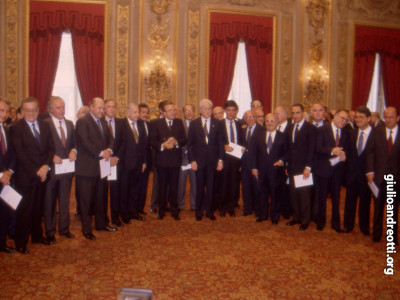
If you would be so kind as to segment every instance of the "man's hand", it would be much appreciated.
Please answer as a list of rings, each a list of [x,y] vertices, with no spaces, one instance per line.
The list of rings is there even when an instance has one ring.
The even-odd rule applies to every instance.
[[[340,153],[343,152],[341,147],[335,147],[332,149],[332,153],[336,156],[340,156]]]
[[[72,163],[72,161],[76,161],[77,157],[76,151],[75,150],[71,150],[69,154],[69,159]]]
[[[8,170],[1,173],[3,174],[1,178],[0,179],[0,183],[2,183],[4,185],[8,185],[10,184],[10,180],[12,175],[12,173]]]
[[[374,173],[370,173],[366,175],[367,179],[368,182],[371,183],[373,182],[374,177]]]
[[[103,153],[102,158],[106,159],[107,162],[108,160],[111,156],[112,153],[111,152],[109,149],[105,149],[104,151],[103,149]]]
[[[110,161],[111,167],[116,166],[118,163],[119,162],[119,158],[114,156],[113,155],[110,159]]]
[[[340,155],[339,156],[340,161],[343,162],[346,160],[346,155],[344,151],[341,151]]]
[[[217,168],[216,169],[217,171],[221,171],[223,168],[223,161],[221,160],[219,160],[217,164]]]
[[[227,152],[232,152],[233,150],[232,146],[231,148],[228,144],[226,145],[224,145],[224,150]]]
[[[251,172],[253,176],[257,179],[258,179],[258,170],[257,169],[253,169]]]
[[[283,166],[283,162],[279,160],[280,161],[276,161],[273,165],[273,166],[278,167],[279,167]]]
[[[43,182],[46,180],[46,177],[49,170],[49,167],[46,165],[42,165],[44,166],[41,166],[39,170],[38,170],[36,174],[37,174],[38,177],[40,177],[42,183]]]
[[[173,142],[169,139],[167,141],[162,144],[164,148],[165,149],[169,150],[173,148],[174,148],[174,146]]]
[[[142,173],[145,171],[146,167],[146,163],[143,163],[142,168]]]
[[[192,171],[197,171],[198,167],[197,168],[197,163],[198,162],[195,161],[191,162],[191,168],[194,170]]]
[[[55,155],[54,155],[53,159],[53,163],[58,164],[62,164],[62,160],[59,156]]]
[[[303,171],[303,175],[304,179],[308,179],[309,175],[310,177],[311,171],[311,170],[307,168],[306,167]]]

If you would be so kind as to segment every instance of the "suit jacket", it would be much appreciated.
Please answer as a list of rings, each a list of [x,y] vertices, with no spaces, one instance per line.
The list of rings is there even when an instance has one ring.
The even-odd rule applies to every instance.
[[[390,156],[388,153],[387,141],[386,136],[386,127],[381,126],[373,129],[371,133],[367,147],[367,162],[366,173],[374,172],[374,181],[378,187],[379,187],[384,179],[384,175],[389,174],[394,174],[395,179],[399,178],[400,172],[400,127],[398,127],[397,135],[393,143],[392,150]]]
[[[234,120],[234,125],[236,129],[237,137],[237,144],[240,145],[244,146],[245,142],[244,143],[243,131],[239,122],[239,121]],[[230,130],[231,129],[227,128],[225,118],[223,121],[222,119],[222,124],[224,131],[224,145],[228,145],[230,143],[229,139],[228,130]],[[228,158],[234,158],[234,157],[226,153],[224,154],[224,158],[230,157]]]
[[[120,149],[118,158],[120,158],[119,166],[124,170],[131,170],[137,167],[141,167],[146,161],[147,156],[148,140],[144,127],[144,123],[141,119],[137,121],[137,125],[139,137],[138,143],[136,143],[131,126],[131,122],[128,118],[124,118],[121,123],[122,130],[123,136],[122,134],[123,145]]]
[[[25,119],[21,119],[11,127],[11,139],[16,157],[16,163],[15,178],[17,186],[24,186],[27,181],[31,181],[33,178],[37,177],[36,173],[42,165],[46,165],[51,166],[54,157],[55,149],[50,127],[48,122],[40,120],[38,120],[40,135],[40,145],[37,141]]]
[[[149,140],[152,147],[156,150],[155,161],[156,166],[163,167],[180,167],[182,162],[181,149],[186,143],[186,136],[182,120],[178,119],[174,119],[172,123],[172,127],[170,131],[170,129],[165,118],[160,118],[151,123]],[[163,149],[161,152],[161,145],[171,137],[173,137],[178,141],[178,146],[171,149]]]
[[[358,140],[358,136],[361,129],[358,128],[350,133],[350,145],[349,152],[347,157],[346,170],[346,182],[348,183],[353,181],[357,178],[361,177],[365,179],[365,183],[367,182],[366,175],[365,177],[366,171],[367,147],[372,134],[372,130],[365,144],[364,149],[359,157],[358,153],[357,146]]]
[[[49,123],[50,130],[52,135],[53,142],[55,147],[55,155],[59,156],[61,159],[65,159],[69,157],[70,151],[75,148],[75,135],[73,122],[69,120],[65,120],[66,125],[67,129],[66,136],[66,146],[63,145],[57,129],[51,117],[45,120]],[[72,172],[69,174],[55,175],[55,167],[53,162],[51,166],[52,167],[51,176],[55,176],[55,178],[60,178],[63,176],[73,176]]]
[[[249,153],[251,169],[258,169],[260,176],[265,176],[271,180],[277,183],[283,178],[284,170],[282,167],[277,167],[273,166],[274,163],[280,160],[285,164],[287,157],[287,151],[288,147],[287,143],[287,139],[284,133],[277,131],[270,151],[268,154],[267,147],[267,140],[269,133],[266,129],[265,131],[259,131],[257,135],[252,141],[253,145],[252,145]]]
[[[124,129],[125,131],[123,124],[124,119],[116,118],[117,117],[114,118],[115,124],[114,133],[113,140],[114,138],[113,156],[115,156],[119,158],[122,154],[123,149]],[[105,119],[106,123],[108,122]]]
[[[190,163],[188,157],[188,146],[186,145],[182,147],[182,165],[186,165]],[[183,123],[185,131],[185,135],[187,139],[188,137],[189,128],[188,126],[185,119],[184,118]],[[193,120],[189,121],[192,122]]]
[[[76,145],[77,149],[76,174],[77,176],[96,177],[100,175],[99,159],[103,159],[99,155],[104,149],[111,149],[113,152],[114,144],[114,140],[110,133],[108,125],[104,119],[100,120],[102,128],[102,131],[90,113],[87,114],[87,115],[79,119],[76,124]]]
[[[251,157],[251,151],[255,144],[253,141],[257,139],[257,137],[266,131],[265,127],[262,126],[256,123],[256,124],[252,126],[256,126],[253,130],[253,132],[249,140],[246,140],[248,126],[245,127],[241,129],[242,131],[242,136],[244,137],[244,141],[245,151],[243,154],[242,159],[242,163],[241,167],[246,169],[251,170],[252,168],[249,157]]]
[[[3,172],[7,170],[11,170],[15,172],[16,164],[16,159],[11,140],[10,131],[10,129],[6,127],[3,127],[4,129],[6,141],[6,152],[5,156],[0,149],[0,172]]]
[[[333,148],[336,147],[335,141],[335,137],[333,132],[331,124],[328,124],[323,126],[317,130],[316,155],[314,170],[316,175],[326,178],[332,175],[335,169],[336,170],[344,173],[345,162],[340,162],[333,166],[331,165],[329,159],[336,157],[331,154]],[[349,131],[342,128],[339,143],[339,147],[342,147],[347,157],[349,153],[350,144]]]
[[[316,127],[305,121],[304,120],[304,124],[296,135],[294,144],[292,138],[295,128],[295,124],[289,123],[288,126],[290,126],[288,130],[289,149],[288,156],[288,171],[290,175],[297,175],[303,173],[305,166],[313,167],[313,161],[314,157],[315,145]]]
[[[207,165],[211,165],[212,167],[216,167],[218,160],[223,160],[224,150],[224,137],[223,128],[221,122],[213,118],[210,119],[210,128],[208,136],[208,143],[206,143],[206,139],[202,123],[201,116],[191,122],[189,129],[188,136],[188,154],[189,162],[196,161],[198,168],[203,168]]]

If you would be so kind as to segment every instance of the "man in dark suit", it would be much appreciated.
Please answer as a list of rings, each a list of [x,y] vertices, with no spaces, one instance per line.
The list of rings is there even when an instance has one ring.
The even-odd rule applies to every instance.
[[[116,110],[117,106],[114,99],[108,99],[104,102],[105,104],[104,109],[105,117],[104,117],[109,129],[110,133],[114,139],[114,143],[113,154],[110,159],[113,165],[116,165],[117,169],[117,176],[116,180],[110,180],[108,184],[106,184],[106,196],[108,193],[108,186],[110,191],[110,207],[111,223],[119,228],[123,225],[120,219],[121,209],[121,200],[120,189],[121,165],[119,162],[122,150],[122,137],[123,133],[122,128],[122,119],[116,118]]]
[[[9,114],[10,107],[10,103],[5,99],[0,97],[0,169],[1,173],[0,182],[3,186],[9,185],[11,180],[12,175],[15,169],[15,158],[8,130],[4,125],[7,118]],[[12,208],[7,205],[4,201],[0,199],[0,252],[11,253],[17,252],[14,248],[7,246],[6,242],[8,229],[12,218]]]
[[[354,227],[355,221],[357,202],[359,197],[358,215],[359,217],[359,225],[361,232],[365,235],[370,235],[370,214],[371,192],[366,179],[366,146],[371,135],[372,129],[369,123],[371,114],[369,109],[366,107],[358,107],[355,112],[355,122],[358,128],[350,133],[350,150],[347,158],[346,171],[346,192],[344,216],[344,232],[348,233],[352,231]]]
[[[149,121],[150,120],[149,115],[149,109],[148,105],[144,103],[139,103],[139,119],[143,121],[145,138],[146,150],[146,167],[144,171],[140,177],[140,185],[139,214],[147,215],[144,209],[146,203],[147,193],[148,184],[150,171],[152,168],[152,159],[151,148],[149,144],[149,130],[150,126]]]
[[[391,228],[393,232],[393,242],[398,246],[398,217],[399,201],[398,197],[400,190],[399,186],[400,166],[400,135],[398,122],[399,118],[397,107],[388,107],[384,112],[385,127],[376,127],[371,134],[370,140],[367,146],[367,163],[366,174],[368,182],[374,182],[379,189],[378,198],[374,198],[373,242],[379,242],[382,236],[383,218],[385,207],[393,206],[393,218],[395,225]],[[393,184],[393,192],[396,192],[397,197],[390,196],[386,187]],[[393,203],[389,203],[389,198],[394,199]],[[393,175],[393,179],[390,179],[391,175]]]
[[[286,160],[287,148],[287,140],[284,134],[277,130],[277,118],[271,113],[265,117],[265,123],[266,131],[259,131],[259,134],[254,138],[253,143],[250,148],[250,157],[252,168],[252,173],[258,180],[259,192],[260,190],[259,201],[260,213],[257,222],[267,221],[270,209],[271,220],[273,225],[279,224],[278,223],[280,215],[278,193],[281,181],[284,180],[284,169],[283,167]]]
[[[113,153],[114,141],[107,124],[103,117],[104,115],[104,101],[100,98],[93,98],[90,103],[90,113],[78,120],[76,124],[76,142],[77,150],[76,173],[76,178],[80,194],[80,208],[82,224],[82,231],[85,238],[91,240],[96,240],[92,232],[91,217],[91,202],[94,201],[93,206],[95,209],[95,229],[111,232],[118,230],[108,225],[107,210],[107,196],[105,193],[106,189],[107,179],[100,177],[100,165],[99,161],[102,159],[109,161]]]
[[[237,103],[233,100],[228,100],[224,105],[226,118],[222,121],[222,125],[224,134],[224,147],[225,153],[223,159],[223,163],[224,167],[222,171],[221,195],[220,202],[216,204],[222,218],[226,215],[224,214],[228,212],[231,217],[235,216],[235,205],[239,198],[239,191],[238,187],[240,186],[240,174],[239,170],[241,165],[241,160],[229,154],[234,150],[229,144],[232,143],[238,145],[243,145],[242,132],[240,125],[235,119],[238,109]]]
[[[178,205],[180,210],[184,209],[185,201],[185,194],[187,177],[189,176],[190,182],[190,206],[191,210],[195,210],[196,185],[195,176],[195,172],[191,168],[187,169],[187,167],[191,165],[188,159],[188,152],[187,145],[182,147],[182,167],[180,171],[179,179],[178,196]],[[183,124],[185,129],[186,137],[187,139],[190,124],[194,117],[195,110],[193,105],[188,104],[183,107]]]
[[[243,118],[246,123],[246,127],[241,129],[242,131],[242,136],[244,136],[244,143],[245,149],[242,158],[241,170],[242,190],[242,195],[244,207],[243,209],[242,216],[246,216],[251,215],[254,210],[256,215],[259,215],[259,207],[258,198],[259,196],[257,180],[252,174],[252,168],[250,159],[251,157],[250,150],[253,140],[265,130],[264,126],[259,125],[256,121],[255,113],[251,110],[246,111]]]
[[[146,167],[147,145],[148,140],[146,135],[145,124],[142,120],[139,120],[139,108],[137,104],[133,103],[129,103],[127,107],[127,117],[122,120],[122,136],[123,144],[119,156],[121,160],[119,165],[121,168],[121,182],[120,186],[121,192],[121,214],[122,222],[129,224],[131,223],[130,219],[142,221],[146,219],[139,214],[141,210],[140,196],[141,178]]]
[[[378,112],[371,112],[371,118],[370,123],[372,127],[372,128],[381,127],[381,126],[383,127],[385,126],[385,122],[383,122],[380,118],[380,113]]]
[[[59,174],[55,174],[55,165],[62,164],[64,158],[70,161],[76,161],[75,139],[74,126],[71,120],[65,120],[65,103],[60,97],[54,96],[49,99],[48,105],[49,117],[48,121],[50,126],[53,141],[55,148],[55,153],[53,159],[53,163],[51,166],[51,173],[46,188],[46,194],[44,204],[44,209],[45,231],[47,240],[52,244],[55,242],[55,238],[57,219],[57,198],[58,200],[58,229],[59,235],[72,239],[74,236],[69,230],[70,225],[69,204],[71,185],[73,173]]]
[[[300,104],[294,104],[291,109],[292,113],[293,124],[291,124],[289,131],[289,142],[288,165],[287,169],[290,180],[289,190],[292,210],[293,208],[293,217],[291,221],[286,224],[290,226],[297,224],[301,224],[299,230],[303,231],[306,230],[309,224],[311,215],[311,210],[310,206],[311,202],[311,193],[312,187],[308,186],[296,188],[294,181],[294,176],[301,175],[306,179],[310,178],[313,163],[315,147],[315,136],[316,128],[304,120],[304,107]]]
[[[212,102],[208,99],[202,99],[199,104],[201,117],[194,120],[191,124],[188,135],[188,157],[192,167],[195,172],[196,180],[196,220],[201,221],[203,214],[205,208],[206,216],[211,220],[216,220],[213,211],[213,193],[214,173],[215,169],[222,170],[223,166],[224,143],[223,130],[221,122],[211,117],[212,111]]]
[[[348,111],[341,109],[336,111],[331,124],[318,128],[316,145],[315,174],[317,176],[318,188],[318,212],[316,221],[317,223],[317,230],[322,231],[326,223],[326,204],[328,192],[331,192],[332,205],[331,228],[339,233],[342,232],[341,228],[339,204],[340,204],[340,192],[341,186],[344,180],[345,162],[349,152],[350,145],[349,132],[344,128],[348,121]]]
[[[161,119],[157,119],[152,125],[150,131],[150,144],[156,152],[155,155],[155,168],[157,169],[159,189],[159,204],[158,219],[163,220],[167,206],[167,200],[169,198],[171,215],[176,220],[180,220],[178,205],[178,197],[177,193],[179,180],[179,172],[182,160],[181,148],[186,144],[186,136],[182,120],[175,118],[175,106],[172,102],[168,102],[163,106],[165,117]]]
[[[43,213],[43,201],[45,196],[46,184],[48,176],[48,172],[54,156],[54,145],[50,129],[48,122],[37,119],[39,112],[39,102],[34,98],[26,98],[21,102],[22,111],[24,117],[12,126],[11,134],[11,138],[17,161],[15,178],[16,190],[23,196],[19,205],[16,211],[16,233],[15,244],[18,252],[28,254],[27,246],[29,235],[31,234],[33,243],[49,244],[48,240],[43,236],[43,230],[41,224]]]

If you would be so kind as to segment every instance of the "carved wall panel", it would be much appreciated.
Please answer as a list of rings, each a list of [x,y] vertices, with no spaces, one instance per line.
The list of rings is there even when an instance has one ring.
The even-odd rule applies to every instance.
[[[292,84],[293,54],[293,18],[289,15],[285,15],[282,19],[282,47],[280,53],[281,58],[280,77],[280,100],[279,104],[288,108],[292,102]]]
[[[187,44],[188,42],[187,65],[187,102],[196,106],[197,102],[199,101],[198,92],[199,84],[198,86],[199,74],[199,50],[200,36],[199,38],[200,15],[199,11],[193,11],[189,9],[188,26],[188,37]]]

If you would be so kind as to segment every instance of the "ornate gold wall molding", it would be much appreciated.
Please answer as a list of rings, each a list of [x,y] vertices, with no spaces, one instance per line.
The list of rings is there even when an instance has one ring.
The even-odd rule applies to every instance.
[[[197,104],[199,100],[198,94],[199,66],[199,57],[198,53],[200,44],[199,38],[200,14],[199,10],[195,11],[189,10],[188,21],[188,37],[187,35],[188,43],[188,50],[187,71],[187,102],[197,107]]]
[[[400,5],[399,1],[393,0],[340,0],[342,1],[337,1],[338,9],[342,18],[342,19],[355,20],[360,20],[374,22],[383,22],[390,23],[394,25],[399,23],[400,9]]]
[[[292,77],[293,59],[292,55],[293,51],[293,18],[289,15],[285,15],[282,19],[282,45],[280,53],[281,57],[281,64],[280,68],[281,72],[280,77],[280,101],[279,105],[285,106],[287,108],[291,105],[292,93]]]
[[[129,53],[128,49],[129,41],[129,36],[130,0],[117,0],[117,17],[116,40],[116,61],[115,61],[117,70],[116,71],[116,100],[118,104],[118,115],[122,117],[125,113],[125,108],[127,107],[128,99],[128,83]]]
[[[335,96],[337,108],[344,107],[351,107],[346,101],[347,97],[346,96],[346,92],[348,77],[352,78],[352,74],[348,74],[347,69],[348,71],[347,56],[347,48],[346,43],[348,36],[348,25],[341,23],[339,25],[339,37],[337,61],[337,81],[336,98]]]
[[[7,0],[6,5],[6,71],[6,96],[13,106],[18,106],[20,101],[19,88],[20,90],[19,77],[19,60],[18,56],[19,52],[19,24],[18,19],[19,9],[18,11],[19,1],[17,0]]]

